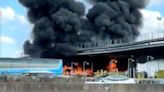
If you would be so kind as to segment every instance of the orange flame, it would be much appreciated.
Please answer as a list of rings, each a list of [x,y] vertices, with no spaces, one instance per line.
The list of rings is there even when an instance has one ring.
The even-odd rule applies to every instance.
[[[93,70],[89,69],[87,69],[83,71],[83,69],[80,64],[77,64],[75,68],[71,69],[73,68],[66,65],[63,67],[64,75],[77,75],[81,76],[85,75],[88,76],[92,76],[93,72]]]
[[[113,58],[107,66],[108,72],[115,72],[117,68],[117,60],[114,59]]]

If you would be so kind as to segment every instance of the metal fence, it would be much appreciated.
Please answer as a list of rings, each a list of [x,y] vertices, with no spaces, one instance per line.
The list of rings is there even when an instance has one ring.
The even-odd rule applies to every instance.
[[[77,49],[78,50],[82,50],[90,48],[94,48],[97,47],[95,48],[102,47],[117,45],[126,44],[132,43],[145,41],[149,41],[157,39],[164,39],[164,32],[162,31],[158,31],[160,32],[152,32],[144,34],[142,34],[136,38],[134,37],[128,37],[115,39],[111,39],[99,40],[93,42],[79,43],[76,45]]]

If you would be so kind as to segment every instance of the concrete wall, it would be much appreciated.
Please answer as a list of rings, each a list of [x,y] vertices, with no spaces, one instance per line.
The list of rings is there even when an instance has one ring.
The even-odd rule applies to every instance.
[[[164,85],[85,85],[81,83],[60,83],[62,84],[55,82],[1,82],[0,85],[0,92],[164,92]]]
[[[39,82],[41,83],[37,82],[39,83],[35,82],[21,82],[23,83],[19,82],[20,83],[14,82],[16,83],[0,83],[0,92],[82,92],[83,90],[83,85],[81,84],[82,85],[78,84],[79,85],[73,84],[64,84],[50,83],[46,82],[48,83],[43,82],[45,83],[41,82],[43,83]]]
[[[32,79],[28,78],[18,79],[12,79],[8,78],[10,79],[1,80],[0,83],[0,92],[164,92],[164,85],[148,85],[144,84],[138,85],[140,84],[132,85],[112,85],[106,84],[100,85],[92,84],[85,84],[83,78],[63,78],[45,79]]]
[[[142,85],[136,84],[138,85],[88,85],[90,86],[85,85],[85,92],[164,92],[164,85]]]

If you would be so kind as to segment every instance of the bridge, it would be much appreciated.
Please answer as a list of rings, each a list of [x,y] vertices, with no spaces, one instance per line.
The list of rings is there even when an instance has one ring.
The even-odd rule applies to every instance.
[[[90,43],[89,42],[87,43],[83,43],[77,44],[78,55],[88,55],[101,54],[110,53],[119,52],[135,50],[150,48],[154,48],[163,47],[164,45],[164,32],[151,32],[153,33],[144,34],[140,35],[135,41],[127,41],[127,39],[126,38],[122,39],[115,39],[111,40],[111,39],[108,40],[98,41]]]

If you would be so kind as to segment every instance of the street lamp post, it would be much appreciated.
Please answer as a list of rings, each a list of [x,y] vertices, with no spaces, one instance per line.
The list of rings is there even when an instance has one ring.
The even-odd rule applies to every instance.
[[[162,17],[157,17],[158,25],[158,32],[160,29],[159,21],[163,20],[162,19]],[[159,59],[158,61],[158,72],[159,70]],[[164,33],[162,36],[164,37]]]
[[[157,29],[159,33],[160,29],[160,22],[162,19],[162,17],[157,17],[158,25]],[[164,35],[164,34],[162,35],[163,37]]]
[[[85,61],[83,63],[83,76],[84,78],[86,73],[85,70],[85,65],[89,65],[89,62]]]
[[[91,64],[91,69],[93,73],[93,61]]]
[[[71,77],[73,74],[73,65],[77,65],[77,63],[75,62],[71,62]]]
[[[131,76],[131,72],[130,65],[130,60],[132,59],[128,58],[128,75],[129,79]]]
[[[135,75],[135,69],[132,65],[135,61],[133,58],[133,57],[129,58],[128,59],[128,77],[130,77],[131,78],[132,76],[134,79]],[[132,75],[133,72],[133,76]]]
[[[134,65],[135,61],[136,60],[132,59],[131,60],[132,65],[131,63],[132,67],[132,71],[133,75],[132,78],[135,78],[136,74],[136,66]]]
[[[160,69],[159,68],[159,59],[158,62],[158,71],[157,71],[158,73]]]
[[[147,56],[147,75],[151,75],[149,74],[150,72],[150,68],[149,70],[148,62],[154,59],[155,58],[151,56]]]
[[[158,32],[159,30],[159,21],[163,20],[162,19],[162,17],[157,17],[158,25]]]

